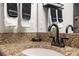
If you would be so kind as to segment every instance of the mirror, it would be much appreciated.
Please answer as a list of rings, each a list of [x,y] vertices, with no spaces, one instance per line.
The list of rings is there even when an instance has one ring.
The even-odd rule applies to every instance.
[[[12,22],[14,24],[13,21],[16,21],[16,23],[15,24],[17,24],[18,22],[20,23],[20,25],[18,25],[20,27],[20,32],[48,32],[48,28],[52,23],[57,24],[59,26],[59,31],[60,31],[60,33],[65,33],[66,32],[66,28],[68,25],[72,25],[74,27],[74,33],[79,33],[79,29],[78,29],[79,28],[78,23],[79,23],[79,20],[78,21],[79,17],[78,17],[79,16],[79,3],[33,3],[29,5],[30,7],[28,7],[28,9],[29,11],[27,11],[24,9],[22,10],[22,14],[20,14],[21,17],[25,19],[27,18],[28,20],[30,20],[29,22],[25,22],[25,21],[22,24],[19,21],[16,20],[21,19],[22,20],[21,18],[17,18],[19,14],[18,13],[16,13],[18,11],[18,8],[16,3],[14,4],[15,5],[15,8],[12,9],[9,9],[9,7],[6,7],[6,3],[4,3],[2,4],[2,3],[0,5],[1,6],[1,11],[0,11],[0,14],[1,14],[1,19],[4,19],[4,20],[9,20],[9,19],[12,20]],[[14,19],[14,18],[9,18],[9,17],[8,18],[6,12],[8,12],[9,15],[12,17],[14,17],[17,18],[17,19]],[[69,33],[73,33],[73,32],[69,26],[68,31]],[[14,28],[12,31],[14,31],[17,32],[18,30],[17,28],[16,29]],[[3,25],[2,27],[5,28],[5,25],[3,25],[3,23],[0,23],[0,25]],[[25,26],[27,25],[27,27],[22,27],[20,26],[21,25],[23,24]],[[54,27],[51,29],[51,31],[55,31],[55,28]],[[28,13],[29,15],[26,16],[26,15],[24,15],[24,13]],[[13,12],[10,12],[11,10],[16,11],[16,12],[13,13]],[[1,27],[1,30],[4,30],[0,32],[5,32],[5,30],[2,29]],[[0,21],[6,23],[6,21],[5,22],[3,20]],[[6,11],[7,8],[10,10]],[[52,4],[54,8],[52,8]],[[25,3],[22,4],[25,5]],[[50,7],[50,9],[48,7]],[[3,14],[2,12],[4,12]],[[12,13],[13,15],[11,15]],[[7,31],[9,28],[8,28]],[[30,19],[31,18],[31,20]],[[16,27],[18,27],[16,26]],[[21,30],[21,29],[23,29]],[[21,7],[22,7],[22,6]],[[24,8],[24,7],[23,7]],[[61,8],[60,8],[61,7]],[[21,10],[21,9],[20,9]],[[29,15],[30,15],[30,16]],[[14,29],[15,29],[15,30]]]
[[[57,24],[59,26],[59,31],[60,31],[60,33],[65,33],[66,32],[66,28],[68,25],[72,25],[74,27],[74,31],[72,31],[72,28],[70,28],[71,26],[69,26],[68,31],[69,33],[78,33],[78,29],[75,29],[75,26],[76,28],[79,28],[77,27],[78,26],[78,22],[77,21],[78,21],[79,17],[77,17],[79,15],[79,10],[78,9],[79,9],[79,3],[75,3],[75,4],[74,3],[62,3],[63,6],[61,6],[62,8],[58,8],[57,10],[56,8],[52,8],[52,7],[51,8],[48,8],[48,7],[50,7],[49,5],[48,6],[44,3],[44,4],[42,4],[42,5],[45,5],[43,6],[43,9],[41,9],[42,7],[41,7],[41,4],[39,4],[40,6],[39,8],[41,10],[39,11],[39,19],[40,19],[40,21],[39,21],[39,32],[48,32],[48,27],[49,27],[49,25],[51,25],[53,23],[53,24]],[[58,6],[61,5],[61,3],[55,3],[55,4],[58,4]],[[52,31],[55,31],[55,28],[53,26]],[[78,18],[75,20],[75,18]],[[43,25],[46,24],[46,26]],[[50,5],[51,3],[49,3]],[[43,11],[43,13],[41,11]],[[46,16],[45,14],[47,14]],[[46,20],[43,20],[46,19]],[[41,20],[42,20],[42,23]],[[43,28],[43,31],[42,31]],[[48,10],[46,11],[46,10]],[[51,15],[53,15],[51,16]],[[43,22],[43,21],[45,21]],[[47,25],[47,24],[49,24]],[[45,27],[47,27],[45,28]],[[47,7],[47,8],[46,7]],[[51,11],[52,10],[52,11]],[[76,10],[77,10],[77,11]],[[41,12],[41,13],[40,12]],[[77,13],[77,14],[76,13]],[[42,17],[41,16],[42,16]],[[41,18],[40,17],[41,17]],[[74,21],[75,20],[75,21]],[[75,21],[76,21],[76,22]]]

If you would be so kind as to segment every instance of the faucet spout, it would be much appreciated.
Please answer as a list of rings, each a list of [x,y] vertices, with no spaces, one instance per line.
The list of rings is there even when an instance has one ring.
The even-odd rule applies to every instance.
[[[48,31],[51,31],[51,29],[54,25],[56,28],[56,38],[55,36],[56,40],[55,40],[59,45],[59,29],[57,25],[55,24],[53,24],[48,27]]]
[[[68,25],[66,28],[66,33],[68,33],[69,26],[70,28],[71,26],[71,30],[74,31],[74,29],[72,25]]]
[[[51,38],[53,38],[53,41],[51,42],[51,46],[54,41],[54,45],[60,47],[64,47],[65,45],[62,37],[61,39],[59,36],[59,27],[55,24],[53,24],[48,27],[48,31],[51,31],[51,29],[54,25],[56,28],[56,36]]]

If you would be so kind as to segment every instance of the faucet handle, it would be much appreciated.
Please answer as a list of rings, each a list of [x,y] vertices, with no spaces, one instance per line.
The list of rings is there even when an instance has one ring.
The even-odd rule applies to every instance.
[[[60,42],[63,43],[64,43],[64,39],[68,40],[70,38],[61,38]]]
[[[64,39],[68,40],[70,38],[61,38],[61,40],[59,41],[62,47],[66,46],[65,45]]]
[[[63,42],[65,42],[70,39],[68,38],[62,38]]]

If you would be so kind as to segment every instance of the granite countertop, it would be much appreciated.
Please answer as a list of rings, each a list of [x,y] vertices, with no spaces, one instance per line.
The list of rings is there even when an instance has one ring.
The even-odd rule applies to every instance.
[[[38,47],[43,48],[45,48],[55,50],[67,56],[71,56],[74,55],[75,57],[75,55],[78,56],[79,56],[79,49],[77,48],[72,48],[68,46],[66,46],[63,48],[53,46],[52,47],[50,42],[45,42],[41,41],[43,42],[39,42],[25,41],[20,41],[22,42],[12,43],[8,44],[0,45],[0,47],[2,50],[2,52],[8,56],[22,56],[21,52],[26,49],[31,48],[40,48]]]

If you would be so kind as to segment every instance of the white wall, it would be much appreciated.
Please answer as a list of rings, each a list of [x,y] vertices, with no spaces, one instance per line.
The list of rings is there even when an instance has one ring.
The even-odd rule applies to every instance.
[[[38,32],[47,32],[47,27],[48,23],[47,22],[48,20],[47,9],[44,8],[42,3],[39,3],[38,6]]]
[[[63,28],[59,30],[61,31],[59,32],[65,32],[66,26],[71,25],[73,25],[73,3],[64,3],[63,16]],[[72,32],[70,27],[69,30],[70,28],[69,32]]]

